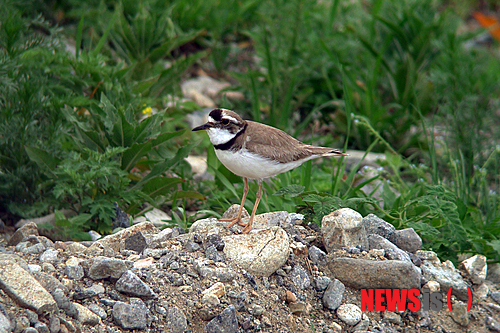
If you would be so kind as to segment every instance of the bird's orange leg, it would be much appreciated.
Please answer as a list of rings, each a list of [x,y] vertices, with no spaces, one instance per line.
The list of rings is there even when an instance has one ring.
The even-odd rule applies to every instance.
[[[256,201],[253,208],[252,213],[248,222],[242,231],[242,233],[249,233],[252,227],[253,220],[255,216],[256,211],[259,203],[262,196],[262,180],[258,180],[259,188],[258,193],[257,191]]]
[[[243,223],[241,221],[242,210],[243,210],[245,199],[246,201],[247,194],[249,190],[248,182],[247,178],[243,178],[244,180],[244,190],[242,199],[237,216],[234,218],[219,219],[219,221],[226,221],[232,222],[225,228],[231,228],[234,224],[238,223],[236,224],[243,226],[247,225]]]

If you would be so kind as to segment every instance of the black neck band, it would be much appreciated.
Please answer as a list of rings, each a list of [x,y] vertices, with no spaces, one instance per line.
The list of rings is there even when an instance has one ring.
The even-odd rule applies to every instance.
[[[214,145],[214,148],[220,150],[227,150],[231,149],[232,146],[238,137],[246,130],[247,124],[245,124],[243,128],[230,140],[227,142],[222,144]]]

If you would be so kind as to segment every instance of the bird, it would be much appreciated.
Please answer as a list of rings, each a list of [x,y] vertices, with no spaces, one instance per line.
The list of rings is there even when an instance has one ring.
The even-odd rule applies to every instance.
[[[257,208],[262,196],[262,180],[296,168],[306,161],[322,157],[339,156],[349,156],[337,149],[310,145],[301,142],[279,129],[257,122],[242,119],[235,111],[219,108],[215,108],[209,113],[207,122],[200,126],[193,128],[192,131],[206,131],[215,150],[215,154],[223,165],[234,174],[243,177],[244,183],[243,197],[236,218],[218,220],[231,222],[226,226],[229,228],[236,224],[244,227],[242,233],[250,233]],[[257,181],[259,186],[254,206],[248,223],[243,223],[241,217],[244,204],[249,190],[248,179],[253,179]]]

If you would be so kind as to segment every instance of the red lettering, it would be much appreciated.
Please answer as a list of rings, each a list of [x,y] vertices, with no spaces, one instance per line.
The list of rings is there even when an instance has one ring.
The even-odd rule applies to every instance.
[[[416,288],[415,288],[408,290],[408,309],[411,311],[419,311],[421,308],[421,303],[419,299],[418,300],[418,296],[420,296],[420,290]]]
[[[369,311],[373,311],[374,299],[374,290],[372,289],[361,289],[361,310],[364,311],[368,310]]]
[[[384,295],[385,293],[385,289],[375,289],[375,311],[383,311],[385,310],[385,306],[382,305],[382,303],[385,299]]]
[[[386,289],[387,310],[392,311],[396,311],[396,305],[398,311],[404,311],[406,307],[407,289],[393,289],[391,294],[391,289]]]

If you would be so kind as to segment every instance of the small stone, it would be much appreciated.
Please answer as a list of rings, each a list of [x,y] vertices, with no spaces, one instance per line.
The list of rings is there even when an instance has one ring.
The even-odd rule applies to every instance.
[[[264,312],[265,311],[263,307],[257,304],[251,304],[248,308],[248,312],[252,315],[256,317],[260,317]]]
[[[109,277],[119,279],[122,274],[133,266],[133,262],[112,258],[102,256],[98,256],[93,258],[88,272],[88,276],[93,280],[104,279]]]
[[[204,294],[201,299],[202,302],[211,306],[214,307],[220,304],[219,298],[216,296],[212,294]]]
[[[82,260],[74,257],[72,257],[66,261],[66,264],[65,273],[69,279],[79,280],[83,279],[84,275],[84,271],[83,267],[79,265]]]
[[[302,301],[296,301],[298,302],[291,303],[288,305],[291,313],[295,314],[296,315],[302,314],[306,312],[306,303]]]
[[[105,310],[103,308],[96,304],[89,304],[88,307],[88,309],[97,315],[102,319],[106,319],[107,318],[107,314]]]
[[[236,311],[234,305],[230,305],[208,323],[205,327],[205,333],[236,333],[238,329],[238,323],[236,315]]]
[[[186,233],[184,229],[180,227],[175,227],[173,228],[172,229],[172,238],[174,238],[180,235],[182,235]]]
[[[334,333],[342,333],[342,326],[339,324],[335,322],[332,322],[330,325],[330,326]]]
[[[156,296],[149,286],[145,283],[135,274],[130,270],[128,270],[122,274],[122,275],[115,285],[116,290],[132,296],[145,297],[154,297]]]
[[[49,324],[49,328],[51,333],[56,333],[60,331],[61,329],[60,319],[57,316],[53,315],[50,317]]]
[[[96,241],[100,239],[102,236],[100,234],[93,230],[89,231],[88,230],[88,234],[90,235],[92,241]]]
[[[297,264],[293,268],[289,275],[292,281],[296,287],[300,289],[304,289],[310,286],[310,280],[309,276],[307,272],[301,265]]]
[[[404,251],[399,248],[391,242],[381,236],[374,234],[368,236],[368,240],[370,249],[383,249],[386,257],[391,260],[402,260],[411,261],[409,255]]]
[[[41,272],[42,268],[40,265],[28,265],[29,271],[32,273]]]
[[[370,249],[368,252],[371,256],[376,257],[385,257],[386,251],[383,249]],[[392,258],[387,258],[390,259]]]
[[[440,284],[438,282],[431,280],[430,280],[422,287],[425,288],[429,289],[430,294],[431,293],[438,292],[440,291]]]
[[[453,311],[450,313],[453,320],[460,325],[465,327],[468,326],[469,322],[469,317],[467,309],[467,304],[460,301],[457,301],[453,306]]]
[[[288,290],[286,290],[286,302],[288,303],[292,303],[297,302],[298,299],[297,299],[296,295],[292,292]]]
[[[236,218],[240,207],[241,206],[237,204],[233,204],[224,212],[221,218],[224,219]],[[246,208],[243,208],[241,218],[245,218],[250,217],[250,216]]]
[[[494,291],[496,292],[492,292],[490,295],[493,300],[499,304],[500,304],[500,291]]]
[[[77,314],[75,318],[76,319],[81,323],[85,325],[89,325],[93,326],[98,324],[100,321],[100,317],[98,316],[93,312],[84,306],[79,304],[80,303],[73,303],[74,307],[76,308]]]
[[[398,314],[394,312],[390,311],[385,311],[384,314],[384,319],[385,319],[389,322],[394,324],[399,325],[402,323],[401,316]]]
[[[145,330],[148,325],[148,321],[149,311],[143,301],[139,299],[135,298],[136,299],[130,299],[130,304],[122,302],[116,302],[113,307],[112,311],[113,317],[117,324],[123,328],[128,329],[138,329]]]
[[[326,289],[331,282],[331,280],[329,277],[325,276],[319,276],[313,280],[313,284],[314,288],[318,291],[322,291]]]
[[[370,214],[363,218],[362,222],[368,235],[375,234],[387,238],[393,233],[395,232],[395,227],[391,224],[387,222],[373,214]]]
[[[124,240],[126,250],[131,250],[140,253],[146,248],[147,244],[146,238],[144,236],[141,232],[138,232],[131,235]]]
[[[25,328],[22,332],[23,333],[38,333],[38,332],[35,328],[31,327],[29,327]]]
[[[363,312],[362,318],[360,322],[354,326],[353,331],[355,332],[364,331],[368,331],[370,323],[370,321],[369,317],[365,314]]]
[[[357,306],[353,304],[343,304],[338,307],[337,311],[337,315],[341,320],[347,324],[352,326],[357,324],[357,323],[361,321],[362,316],[362,312],[360,308]]]
[[[13,324],[10,320],[9,317],[6,312],[4,307],[0,303],[0,332],[11,332],[11,331]]]
[[[224,283],[218,282],[217,282],[209,288],[203,291],[202,294],[212,294],[219,298],[224,296],[226,292]]]
[[[33,222],[28,222],[20,228],[16,230],[16,231],[12,236],[7,243],[7,246],[15,246],[21,242],[25,241],[29,235],[39,236],[37,225]]]
[[[40,322],[38,322],[34,324],[34,326],[35,330],[39,333],[50,333],[49,327],[44,323]]]
[[[325,291],[322,300],[324,307],[331,310],[335,310],[341,305],[345,288],[344,284],[335,278],[328,286]]]
[[[215,262],[225,262],[225,257],[223,253],[224,252],[219,252],[214,245],[210,245],[205,251],[205,255],[207,259],[212,260]]]
[[[166,320],[167,327],[169,330],[169,332],[176,333],[184,333],[187,329],[187,320],[182,310],[180,310],[177,306],[173,306],[168,308],[168,314]]]
[[[391,234],[388,238],[389,240],[402,250],[412,253],[415,253],[416,251],[421,249],[422,245],[422,241],[420,237],[413,228],[409,228],[401,230],[397,230]]]
[[[487,283],[483,283],[479,285],[475,285],[473,289],[475,298],[479,299],[487,297],[489,292],[489,287],[485,284]]]
[[[426,260],[439,264],[440,262],[440,261],[435,252],[431,251],[430,251],[419,250],[414,253],[422,260]]]
[[[500,264],[498,263],[488,264],[487,276],[487,280],[492,282],[495,283],[500,284]]]
[[[72,243],[66,245],[66,251],[75,254],[85,251],[87,248],[87,247],[80,243],[76,242],[72,242]]]
[[[484,282],[486,278],[487,272],[487,268],[486,257],[483,255],[476,255],[472,257],[465,260],[460,263],[459,268],[464,271],[474,284],[480,284]]]
[[[452,294],[456,295],[459,299],[464,300],[468,300],[468,292],[466,283],[462,277],[455,269],[451,268],[447,265],[443,264],[433,264],[432,261],[425,260],[422,264],[420,268],[422,269],[423,276],[428,280],[432,280],[438,282],[440,285],[440,289],[447,292],[449,288],[452,287]]]
[[[213,245],[217,250],[218,251],[223,251],[225,246],[225,244],[222,238],[219,234],[211,234],[207,236],[204,243],[204,247],[207,248]]]
[[[327,264],[327,258],[326,253],[317,247],[315,246],[311,246],[308,251],[309,257],[312,262],[314,265],[323,266]]]
[[[357,212],[349,208],[341,208],[323,217],[321,225],[321,231],[323,235],[324,244],[327,251],[329,253],[336,249],[340,249],[344,247],[350,247],[359,245],[364,247],[368,247],[367,235],[364,227],[362,224],[362,216]]]
[[[184,245],[184,248],[189,252],[194,252],[200,250],[200,245],[195,242],[193,241],[195,240],[187,239]]]

